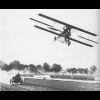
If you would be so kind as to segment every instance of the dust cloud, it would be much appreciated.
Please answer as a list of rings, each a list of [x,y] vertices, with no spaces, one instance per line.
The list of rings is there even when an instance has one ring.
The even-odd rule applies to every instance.
[[[8,72],[6,71],[2,71],[0,68],[0,83],[3,83],[10,84],[10,80],[13,76],[17,75],[18,71],[14,70]],[[21,73],[23,72],[18,72]]]

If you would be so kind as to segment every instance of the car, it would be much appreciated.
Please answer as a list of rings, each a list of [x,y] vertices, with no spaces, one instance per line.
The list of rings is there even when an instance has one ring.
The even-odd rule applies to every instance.
[[[10,84],[14,85],[13,84],[13,83],[18,84],[18,82],[21,86],[24,82],[24,81],[19,73],[18,74],[10,79]]]

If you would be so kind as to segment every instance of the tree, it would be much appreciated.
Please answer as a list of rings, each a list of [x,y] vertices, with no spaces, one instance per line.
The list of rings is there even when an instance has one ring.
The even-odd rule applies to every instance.
[[[61,71],[62,69],[61,65],[55,64],[53,64],[51,70],[52,71],[57,72],[57,73]]]
[[[74,74],[78,72],[79,71],[75,68],[71,68],[71,73]]]
[[[5,62],[4,62],[0,60],[0,69],[3,70],[7,71],[8,69],[7,70],[8,66]]]
[[[15,61],[12,62],[8,65],[10,66],[14,69],[16,70],[20,70],[20,62],[15,60]]]
[[[97,69],[96,66],[95,67],[94,65],[90,67],[90,71],[92,75]]]
[[[88,68],[85,68],[84,71],[85,74],[88,74],[89,71]]]
[[[19,70],[23,70],[28,69],[28,65],[26,65],[20,64],[19,69]]]
[[[78,68],[78,72],[82,74],[84,73],[84,69],[80,68]]]
[[[6,64],[1,68],[1,70],[8,71],[12,70],[13,68],[13,67]]]
[[[30,71],[31,73],[32,71],[32,73],[37,71],[37,69],[35,65],[31,64],[28,66],[28,67]]]
[[[43,67],[40,65],[35,66],[38,68],[36,69],[41,69]]]
[[[69,67],[67,70],[68,73],[71,73],[71,69]]]
[[[43,66],[44,70],[49,72],[51,69],[50,65],[46,63],[44,63]]]

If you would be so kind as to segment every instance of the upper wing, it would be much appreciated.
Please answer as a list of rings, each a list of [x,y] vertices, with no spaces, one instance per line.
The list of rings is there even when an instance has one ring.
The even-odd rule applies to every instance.
[[[38,26],[36,24],[34,27],[38,28],[45,31],[49,32],[53,34],[64,37],[65,36],[62,36],[62,35],[52,31],[46,29]],[[92,45],[79,41],[69,37],[69,39],[73,41],[87,46],[92,47],[94,47]]]
[[[97,34],[92,33],[88,31],[82,29],[71,25],[63,22],[55,19],[42,14],[39,14],[39,16],[46,18],[59,23],[65,25],[66,25],[77,30],[81,31],[94,36],[97,36]]]

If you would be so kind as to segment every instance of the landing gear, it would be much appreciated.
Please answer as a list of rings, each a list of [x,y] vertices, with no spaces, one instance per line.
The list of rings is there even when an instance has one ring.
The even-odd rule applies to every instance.
[[[58,39],[55,37],[54,40],[55,41]]]
[[[70,46],[71,42],[70,43],[69,41],[68,46]]]

